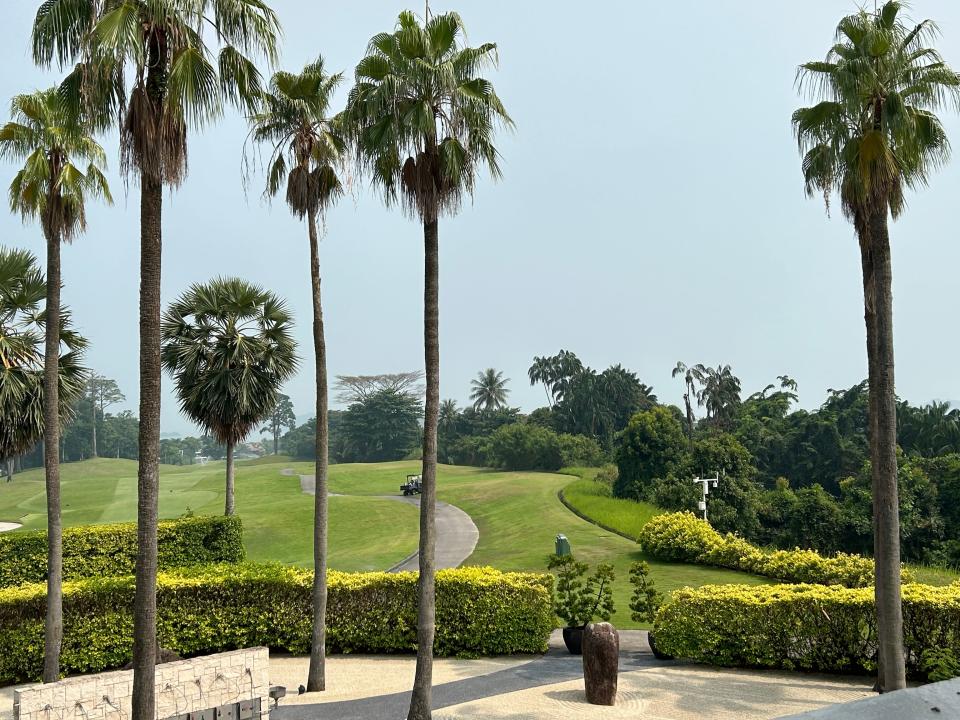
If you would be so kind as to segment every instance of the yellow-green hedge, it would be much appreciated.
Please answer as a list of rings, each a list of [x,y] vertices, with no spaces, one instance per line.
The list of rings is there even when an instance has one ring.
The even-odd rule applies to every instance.
[[[298,654],[309,652],[312,619],[311,602],[312,572],[275,565],[242,564],[199,567],[160,574],[158,581],[158,635],[162,646],[188,656],[261,645]],[[466,568],[437,572],[437,626],[435,648],[437,655],[486,655],[545,652],[555,620],[552,603],[552,575],[505,573],[489,568]],[[327,642],[329,651],[385,653],[414,651],[416,646],[416,573],[329,573]],[[66,673],[96,672],[124,665],[131,657],[134,584],[132,577],[94,579],[64,584],[64,638],[60,665]],[[42,669],[45,586],[37,584],[0,590],[0,683],[39,679]]]
[[[766,551],[733,534],[721,535],[707,522],[688,512],[655,515],[641,530],[639,541],[644,551],[662,560],[703,564],[740,570],[788,582],[865,587],[874,583],[874,560],[857,555],[840,553],[833,556],[824,556],[813,550],[789,550]],[[902,575],[905,583],[912,579],[905,570]]]
[[[662,606],[656,618],[654,634],[658,651],[672,656],[717,665],[795,669],[830,672],[870,671],[876,668],[877,638],[873,588],[847,588],[840,586],[791,584],[758,586],[718,585],[680,589]],[[922,659],[926,651],[946,650],[954,657],[960,657],[960,582],[943,588],[909,583],[902,588],[906,661],[911,676],[925,677]]]
[[[158,527],[158,561],[161,569],[204,563],[240,562],[245,558],[240,517],[199,516],[159,522]],[[65,580],[133,574],[136,559],[137,531],[135,522],[72,527],[63,530],[63,571]],[[0,588],[45,581],[47,574],[47,534],[44,530],[0,534]]]

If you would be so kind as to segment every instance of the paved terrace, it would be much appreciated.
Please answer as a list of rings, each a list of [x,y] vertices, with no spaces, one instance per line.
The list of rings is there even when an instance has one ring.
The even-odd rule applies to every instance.
[[[472,660],[444,659],[435,662],[434,720],[489,718],[495,720],[544,720],[553,718],[603,720],[625,718],[651,720],[746,720],[776,718],[871,696],[872,679],[761,671],[731,670],[656,660],[648,648],[644,631],[622,631],[618,703],[613,708],[588,705],[584,700],[581,658],[567,654],[558,631],[552,638],[550,651],[542,657],[521,657]],[[271,716],[275,720],[401,720],[406,716],[416,660],[411,656],[333,656],[328,659],[327,692],[296,695],[296,690],[306,677],[307,658],[275,656],[271,659],[270,682],[287,686],[289,694]]]

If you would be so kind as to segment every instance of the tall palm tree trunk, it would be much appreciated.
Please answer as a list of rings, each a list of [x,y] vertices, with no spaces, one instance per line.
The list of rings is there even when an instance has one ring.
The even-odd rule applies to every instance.
[[[231,516],[235,514],[235,479],[234,456],[235,444],[232,442],[227,443],[226,462],[225,512],[225,516]]]
[[[884,692],[905,688],[905,674],[901,594],[900,533],[896,444],[896,405],[895,401],[891,254],[887,224],[887,208],[885,204],[869,217],[869,267],[863,263],[869,274],[864,280],[867,333],[873,335],[873,341],[868,340],[869,382],[870,388],[872,485],[874,520],[875,577],[875,600],[877,608],[879,648],[879,689]]]
[[[308,216],[310,247],[311,277],[313,312],[313,333],[315,356],[316,400],[315,476],[314,563],[314,579],[312,592],[313,612],[313,630],[307,689],[311,692],[325,691],[325,649],[327,590],[328,485],[328,399],[326,353],[321,296],[321,286],[317,230],[317,212],[311,209]]]
[[[417,648],[417,664],[408,720],[425,720],[431,718],[432,690],[433,648],[435,629],[435,520],[437,455],[437,437],[439,406],[439,313],[438,293],[439,277],[438,222],[435,218],[424,222],[424,335],[426,390],[422,460],[422,492],[420,502],[420,519]]]
[[[63,631],[62,606],[62,536],[59,465],[58,457],[59,439],[59,389],[58,385],[60,341],[60,305],[61,281],[60,238],[51,232],[47,237],[46,315],[43,390],[43,411],[45,442],[45,473],[47,508],[48,551],[47,574],[47,602],[46,609],[43,682],[54,682],[59,679],[59,662]]]
[[[141,173],[141,276],[140,299],[140,372],[138,496],[138,537],[134,610],[134,634],[133,653],[134,675],[132,706],[132,720],[154,720],[155,712],[157,529],[159,465],[161,365],[160,307],[162,187],[160,178]]]
[[[95,400],[92,404],[92,451],[91,458],[98,458],[97,443],[97,425],[98,409]]]

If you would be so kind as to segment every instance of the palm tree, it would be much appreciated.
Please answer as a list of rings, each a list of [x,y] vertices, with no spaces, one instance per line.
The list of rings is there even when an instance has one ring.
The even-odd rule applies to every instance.
[[[187,129],[205,126],[220,116],[225,100],[252,109],[253,98],[260,92],[260,75],[249,56],[262,55],[275,62],[280,28],[275,15],[263,0],[46,0],[38,9],[32,32],[33,57],[39,65],[73,66],[60,91],[77,111],[82,111],[97,129],[107,129],[119,118],[121,169],[136,176],[140,187],[140,379],[138,495],[138,548],[134,613],[134,674],[132,712],[134,719],[155,715],[156,604],[156,534],[159,465],[161,232],[163,186],[177,187],[187,174]]]
[[[53,682],[59,678],[59,660],[62,637],[62,531],[60,514],[58,365],[61,342],[60,336],[61,242],[70,242],[86,228],[85,204],[88,196],[102,197],[111,202],[110,191],[102,171],[106,162],[104,151],[74,114],[67,111],[54,88],[16,97],[11,102],[12,119],[0,131],[0,158],[24,162],[10,186],[10,207],[25,220],[39,220],[46,241],[47,257],[44,386],[45,470],[48,534],[48,594],[45,636],[44,682]]]
[[[217,278],[206,284],[195,284],[169,307],[162,320],[162,364],[174,379],[182,411],[226,449],[225,515],[235,515],[234,447],[270,415],[277,402],[282,384],[295,372],[297,364],[291,330],[292,320],[284,302],[273,293],[236,278]]]
[[[707,413],[707,418],[721,427],[728,427],[733,422],[733,417],[741,403],[741,386],[739,378],[733,375],[730,365],[719,366],[715,369],[698,365],[695,369],[700,373],[702,386],[697,395],[698,404],[705,406]]]
[[[381,188],[388,206],[399,201],[408,214],[421,220],[424,233],[424,332],[426,382],[419,561],[418,650],[415,680],[408,717],[414,720],[430,717],[435,608],[434,525],[439,394],[438,283],[439,274],[438,217],[457,213],[464,195],[472,193],[480,167],[485,165],[495,179],[500,176],[499,155],[493,143],[496,125],[513,125],[491,83],[477,73],[496,64],[496,45],[489,43],[473,48],[462,45],[464,26],[456,12],[425,17],[422,25],[410,11],[401,13],[395,32],[377,34],[369,43],[368,54],[356,67],[356,84],[349,97],[348,112],[357,143],[359,165],[371,174],[374,184]]]
[[[539,382],[543,384],[548,400],[549,407],[553,407],[554,401],[553,395],[551,391],[552,378],[554,374],[554,366],[553,359],[548,357],[535,356],[532,364],[528,371],[528,376],[531,387]]]
[[[692,407],[692,399],[698,396],[697,387],[697,383],[702,383],[704,379],[704,373],[705,369],[702,365],[698,365],[690,367],[686,366],[682,361],[678,361],[672,372],[672,377],[683,376],[685,391],[683,396],[685,405],[688,434],[691,444],[693,441],[693,435],[695,418]]]
[[[338,174],[345,148],[345,142],[340,131],[340,120],[329,115],[332,94],[343,78],[340,73],[329,75],[321,57],[298,73],[278,72],[272,76],[269,91],[263,94],[261,108],[252,116],[250,137],[254,143],[269,145],[273,149],[268,162],[267,198],[274,197],[285,185],[287,205],[299,219],[306,219],[309,238],[313,315],[316,394],[316,435],[313,610],[314,616],[311,657],[308,673],[307,689],[312,692],[325,690],[325,628],[327,589],[327,550],[328,460],[329,452],[327,363],[322,309],[318,241],[318,216],[321,220],[344,191]]]
[[[30,450],[44,435],[45,305],[46,281],[35,257],[27,251],[0,247],[0,416],[5,420],[0,425],[0,460],[12,461],[14,457]],[[62,344],[58,365],[58,393],[60,425],[72,420],[76,401],[82,396],[86,371],[81,364],[86,341],[71,328],[69,313],[61,307],[59,336]]]
[[[898,218],[905,208],[905,189],[925,186],[932,170],[942,165],[949,156],[949,144],[935,111],[947,103],[960,104],[960,78],[927,43],[937,36],[937,26],[928,20],[910,27],[901,16],[902,4],[893,0],[884,4],[875,14],[863,10],[843,18],[837,28],[837,40],[823,61],[805,62],[798,71],[801,88],[807,87],[817,104],[795,110],[792,120],[801,153],[807,194],[822,194],[827,203],[834,190],[839,194],[843,213],[854,225],[861,251],[868,363],[870,435],[874,514],[879,654],[879,685],[882,690],[895,690],[905,686],[900,589],[900,567],[892,315],[892,278],[888,217]]]
[[[473,410],[487,412],[506,408],[509,391],[506,386],[510,379],[502,377],[504,372],[489,368],[478,373],[477,378],[471,381],[472,390],[470,398],[473,402]]]

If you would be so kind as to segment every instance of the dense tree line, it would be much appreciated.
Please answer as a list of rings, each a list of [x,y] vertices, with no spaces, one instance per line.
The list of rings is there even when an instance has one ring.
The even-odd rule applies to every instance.
[[[807,547],[829,552],[873,553],[871,470],[868,445],[869,409],[867,381],[844,390],[832,390],[817,410],[795,409],[797,384],[786,376],[742,400],[739,391],[740,383],[727,365],[699,377],[688,375],[685,368],[674,374],[682,378],[687,396],[694,399],[685,409],[661,406],[636,414],[617,437],[615,454],[619,475],[612,489],[616,496],[648,500],[664,508],[696,510],[701,494],[692,477],[720,475],[719,486],[710,490],[708,503],[710,522],[723,531],[736,531],[753,540],[777,547]],[[917,407],[898,401],[898,454],[902,551],[908,561],[960,563],[960,511],[960,414],[943,402]],[[718,396],[716,379],[726,383],[729,390]],[[699,420],[694,420],[696,407],[707,410]]]

